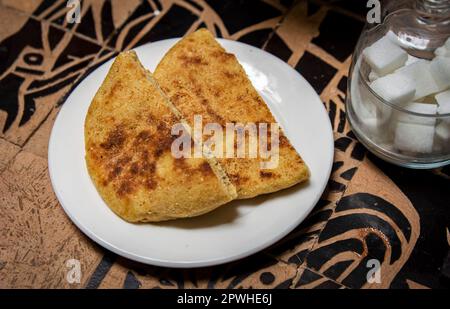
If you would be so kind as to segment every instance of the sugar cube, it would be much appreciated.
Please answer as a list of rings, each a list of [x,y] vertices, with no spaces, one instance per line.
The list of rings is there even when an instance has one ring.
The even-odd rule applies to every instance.
[[[384,125],[381,118],[377,117],[370,117],[368,118],[360,119],[361,125],[361,130],[372,140],[377,143],[386,142],[389,140],[392,140],[391,131],[389,126]]]
[[[448,90],[437,94],[435,97],[436,100],[438,104],[438,113],[441,114],[445,114],[450,113],[450,90]]]
[[[401,105],[411,101],[415,95],[415,82],[409,77],[402,74],[393,73],[380,78],[371,83],[371,87],[379,96],[388,101],[394,104]]]
[[[352,104],[354,111],[358,118],[362,119],[375,117],[376,113],[376,108],[372,101],[370,100],[370,96],[368,95],[368,91],[366,88],[362,87],[355,83],[352,82],[350,92],[352,100]],[[354,80],[356,81],[355,77],[358,72],[354,71],[353,76]]]
[[[446,41],[444,45],[448,51],[449,49],[450,51],[450,36]]]
[[[438,104],[438,113],[442,115],[443,114],[450,114],[450,90],[447,90],[436,95],[435,98]],[[450,116],[446,117],[441,120],[449,125],[450,125]]]
[[[371,71],[368,76],[369,81],[372,82],[379,78],[378,74],[377,74],[373,71]]]
[[[383,125],[389,121],[391,117],[393,109],[391,106],[389,106],[382,102],[378,102],[377,105],[377,118],[380,124]]]
[[[407,66],[416,62],[422,59],[415,57],[408,54],[407,59],[407,60],[404,65]]]
[[[450,125],[449,123],[441,122],[441,123],[437,125],[435,131],[436,131],[436,135],[439,139],[441,141],[450,143]]]
[[[371,136],[372,141],[373,141],[378,144],[382,143],[384,144],[388,144],[392,146],[394,135],[394,131],[395,127],[390,123],[386,123],[382,125],[378,124],[376,129],[371,132],[373,132]],[[377,118],[377,122],[379,119],[381,118]]]
[[[385,36],[368,47],[363,51],[364,58],[370,66],[374,72],[380,76],[383,76],[394,71],[403,65],[404,65],[408,58],[407,53],[386,36]]]
[[[369,104],[367,104],[361,101],[354,100],[353,106],[356,114],[359,118],[364,119],[368,118],[372,118],[376,116],[376,110],[374,106],[373,107]]]
[[[438,91],[442,91],[449,88],[450,86],[450,58],[444,57],[436,57],[431,61],[430,66],[430,71],[439,89]]]
[[[394,73],[398,73],[408,77],[414,81],[415,85],[415,91],[414,101],[424,97],[429,95],[440,91],[438,84],[435,79],[432,75],[430,61],[421,59],[407,66],[406,66],[399,69]]]
[[[386,38],[390,40],[392,42],[396,44],[400,44],[398,36],[392,31],[390,29],[386,34],[384,38]]]
[[[440,151],[446,151],[450,150],[450,123],[442,122],[436,126],[435,131],[436,136],[435,143],[434,143],[436,147]]]
[[[377,135],[377,133],[379,126],[377,118],[372,118],[367,118],[361,119],[361,128],[364,133],[369,136],[372,137]]]
[[[444,46],[440,47],[438,47],[435,51],[435,53],[434,51],[435,56],[440,57],[450,57],[450,50],[448,49]]]
[[[378,125],[378,123],[377,118],[367,118],[363,120],[362,119],[363,126],[370,130],[371,131],[375,131],[377,129]]]
[[[357,97],[353,92],[352,95],[353,96],[352,100],[354,111],[357,117],[362,121],[366,119],[376,118],[376,108],[366,97],[362,98],[359,94],[359,90]]]
[[[434,117],[437,113],[438,106],[435,104],[417,103],[413,102],[415,103],[410,103],[406,104],[404,108],[408,111],[420,114],[425,114],[431,116],[421,116],[412,114],[405,112],[400,111],[396,111],[396,120],[400,122],[420,124],[426,125],[430,125],[434,126],[436,122],[436,118]]]
[[[398,122],[395,132],[394,143],[394,147],[399,150],[408,152],[421,153],[428,153],[432,152],[433,148],[435,130],[434,126],[425,125],[408,123]]]

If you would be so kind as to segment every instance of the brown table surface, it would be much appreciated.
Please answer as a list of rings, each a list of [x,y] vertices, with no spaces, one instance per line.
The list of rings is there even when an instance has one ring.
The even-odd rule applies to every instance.
[[[193,288],[197,287],[228,288],[250,287],[257,288],[408,288],[449,287],[450,269],[449,253],[450,239],[450,174],[448,168],[431,171],[413,171],[393,166],[376,159],[354,137],[345,118],[344,104],[348,71],[352,52],[364,23],[366,0],[307,1],[279,0],[252,1],[176,0],[82,0],[81,24],[69,24],[65,21],[66,1],[31,0],[27,1],[0,0],[0,287],[131,288]],[[248,43],[269,51],[296,69],[313,85],[327,108],[333,126],[335,141],[335,159],[332,175],[325,193],[309,217],[285,238],[264,251],[242,260],[219,266],[188,270],[169,269],[144,265],[123,258],[101,248],[81,233],[66,216],[53,193],[47,170],[47,143],[54,119],[70,91],[92,70],[121,51],[149,42],[180,36],[205,26],[218,36]],[[373,258],[381,261],[381,282],[369,284],[366,279],[367,261]],[[81,282],[72,284],[66,280],[68,259],[79,259],[82,271]]]

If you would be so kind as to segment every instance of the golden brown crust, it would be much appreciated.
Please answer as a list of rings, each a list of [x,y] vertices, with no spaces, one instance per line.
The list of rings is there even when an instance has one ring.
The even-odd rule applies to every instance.
[[[216,122],[223,126],[227,123],[273,123],[275,120],[266,104],[252,85],[245,72],[233,54],[227,53],[207,30],[201,29],[187,36],[172,47],[159,64],[153,75],[176,108],[187,122],[193,127],[194,115],[202,115],[203,123]],[[236,186],[239,198],[249,198],[261,194],[273,192],[307,180],[309,176],[309,171],[306,165],[285,136],[280,132],[279,164],[277,168],[268,170],[260,170],[260,164],[261,158],[252,159],[236,158],[218,158],[217,160],[224,169],[232,183]]]
[[[105,80],[91,103],[85,122],[85,142],[87,167],[93,181],[100,194],[111,209],[124,219],[133,222],[157,221],[194,216],[210,211],[234,198],[232,190],[224,185],[219,176],[205,159],[175,159],[171,153],[171,145],[174,138],[171,134],[172,125],[181,121],[167,105],[162,94],[152,80],[150,74],[143,69],[134,52],[126,52],[119,55],[113,64]]]

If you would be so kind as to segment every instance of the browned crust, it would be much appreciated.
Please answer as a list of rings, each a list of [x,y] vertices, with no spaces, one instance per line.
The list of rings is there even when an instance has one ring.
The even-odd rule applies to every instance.
[[[171,153],[171,145],[176,136],[171,136],[171,127],[182,120],[169,108],[163,95],[155,85],[150,74],[143,69],[134,52],[126,52],[119,55],[113,64],[105,80],[93,100],[86,117],[85,128],[86,161],[89,173],[100,194],[111,209],[124,219],[134,222],[157,221],[194,216],[207,212],[231,200],[235,197],[223,183],[220,177],[205,159],[175,159]]]
[[[210,32],[205,29],[201,29],[187,36],[172,47],[159,64],[155,71],[154,76],[175,107],[186,121],[192,126],[194,115],[202,115],[204,123],[209,122],[216,122],[223,126],[227,123],[269,123],[276,122],[269,109],[248,78],[234,55],[226,52],[214,38]],[[261,158],[251,159],[238,158],[234,159],[217,158],[218,161],[225,171],[238,192],[238,198],[249,198],[261,194],[273,192],[307,180],[309,176],[309,171],[307,166],[284,134],[280,132],[279,164],[277,168],[260,171]]]

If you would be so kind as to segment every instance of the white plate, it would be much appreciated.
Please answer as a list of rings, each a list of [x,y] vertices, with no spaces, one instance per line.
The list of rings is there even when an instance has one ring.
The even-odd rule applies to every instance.
[[[83,232],[100,245],[124,257],[141,262],[160,266],[189,268],[219,264],[245,257],[261,250],[276,242],[291,231],[303,220],[316,204],[325,188],[330,173],[333,160],[333,137],[329,118],[320,99],[308,82],[284,62],[264,51],[242,43],[226,40],[219,40],[227,51],[235,54],[245,69],[254,85],[264,98],[288,137],[311,169],[311,180],[306,184],[276,193],[248,200],[235,201],[208,214],[199,217],[154,224],[130,224],[116,216],[106,205],[92,184],[85,165],[84,136],[84,120],[91,101],[112,64],[111,60],[99,67],[80,83],[64,103],[55,122],[50,138],[48,155],[50,176],[55,193],[68,216]],[[170,39],[141,46],[135,49],[144,66],[153,71],[160,60],[177,39]]]

